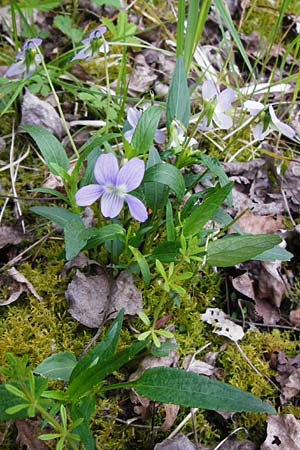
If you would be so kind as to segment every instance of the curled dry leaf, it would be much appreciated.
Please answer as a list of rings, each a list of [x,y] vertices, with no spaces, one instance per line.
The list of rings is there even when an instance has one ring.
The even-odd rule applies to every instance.
[[[98,328],[104,324],[106,320],[116,317],[119,311],[123,308],[126,315],[137,315],[142,309],[142,295],[135,285],[132,275],[124,271],[120,273],[116,280],[112,280],[104,270],[100,266],[96,266],[96,275],[86,275],[78,270],[69,284],[65,296],[70,303],[69,311],[72,317],[84,325],[91,328]],[[77,261],[81,264],[85,265],[86,261],[80,262],[77,257]]]
[[[285,353],[281,351],[273,351],[271,355],[270,362],[270,367],[278,371],[279,376],[275,379],[279,384],[281,388],[281,394],[280,398],[282,404],[286,404],[289,400],[296,396],[300,393],[300,355],[297,355],[291,358],[286,357]]]
[[[7,245],[16,245],[20,243],[24,238],[24,234],[23,234],[15,228],[10,226],[4,226],[0,227],[0,249],[4,248]]]
[[[46,101],[45,100],[41,100],[27,89],[26,90],[22,104],[22,112],[21,125],[37,125],[44,128],[53,133],[59,138],[61,138],[64,136],[65,132],[61,119],[53,106]]]
[[[24,292],[28,292],[32,294],[37,300],[42,301],[43,299],[36,291],[33,286],[26,278],[26,277],[19,272],[13,267],[9,269],[8,268],[7,273],[10,277],[1,276],[0,280],[0,284],[5,283],[8,288],[9,295],[9,299],[2,301],[0,298],[0,306],[8,305],[16,301],[20,296]]]
[[[267,428],[267,437],[265,441],[261,446],[261,450],[300,450],[300,421],[295,418],[292,414],[282,414],[284,415],[273,416],[269,416],[267,420],[268,425]]]
[[[255,300],[255,309],[257,313],[263,320],[266,325],[274,325],[279,321],[280,317],[279,308],[286,291],[288,283],[286,277],[280,273],[281,269],[281,261],[250,261],[239,266],[242,268],[246,268],[247,272],[240,276],[232,280],[234,288],[251,299]],[[259,216],[247,211],[237,223],[244,232],[254,234],[261,234],[275,233],[283,228],[282,216],[275,218],[271,216]],[[282,245],[285,245],[284,240]]]
[[[194,444],[183,434],[182,433],[178,433],[175,437],[170,439],[166,439],[160,443],[155,445],[154,450],[196,450],[196,448]]]
[[[16,425],[18,432],[16,440],[17,443],[22,449],[24,445],[27,450],[47,450],[48,446],[41,441],[37,436],[43,433],[40,428],[40,422],[28,419],[22,420],[16,420]]]
[[[146,61],[145,57],[142,53],[137,55],[135,59],[135,65],[133,71],[130,76],[128,87],[128,92],[133,96],[139,93],[148,91],[158,77],[158,75],[154,73],[153,69],[148,65]]]

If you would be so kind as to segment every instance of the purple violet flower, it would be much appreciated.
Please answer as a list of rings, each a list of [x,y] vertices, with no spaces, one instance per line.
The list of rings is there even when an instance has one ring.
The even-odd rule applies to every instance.
[[[212,80],[206,80],[202,86],[202,94],[204,102],[205,107],[207,108],[207,112],[198,127],[200,130],[205,131],[213,129],[213,121],[218,128],[226,130],[233,126],[233,122],[231,117],[225,113],[230,109],[233,102],[235,98],[235,94],[232,88],[227,88],[221,92],[218,91],[216,86]]]
[[[259,123],[254,127],[253,131],[253,135],[256,140],[263,140],[269,133],[273,129],[281,133],[287,137],[293,139],[295,135],[295,131],[288,125],[280,121],[276,115],[274,109],[272,105],[268,105],[266,106],[260,102],[249,100],[244,103],[245,108],[249,111],[251,116],[256,116],[261,113],[261,119]]]
[[[41,55],[37,51],[37,47],[42,44],[42,39],[38,38],[33,38],[25,41],[22,50],[18,52],[15,58],[16,62],[11,65],[7,70],[5,74],[8,77],[13,77],[18,75],[23,74],[27,77],[33,73],[36,68],[36,66],[40,64],[42,59]]]
[[[125,140],[126,139],[130,144],[132,139],[135,129],[142,114],[142,111],[139,110],[135,107],[133,107],[128,109],[127,116],[127,120],[132,128],[128,130],[124,133]],[[161,130],[157,129],[156,130],[154,138],[154,139],[157,144],[163,144],[165,140],[165,138],[164,134]]]
[[[100,155],[97,160],[94,169],[94,174],[97,184],[93,184],[85,186],[78,190],[75,196],[76,203],[81,206],[89,206],[101,196],[101,211],[104,217],[114,218],[119,214],[126,200],[131,214],[133,218],[141,222],[147,221],[148,215],[145,205],[137,198],[127,193],[136,189],[141,183],[144,176],[145,166],[144,161],[136,157],[132,158],[119,169],[117,158],[113,154],[109,153]]]
[[[88,37],[82,40],[81,42],[85,46],[76,54],[75,54],[71,61],[84,59],[86,61],[90,60],[99,52],[103,53],[107,53],[109,49],[107,41],[104,38],[104,34],[107,29],[105,26],[101,25],[91,32]]]

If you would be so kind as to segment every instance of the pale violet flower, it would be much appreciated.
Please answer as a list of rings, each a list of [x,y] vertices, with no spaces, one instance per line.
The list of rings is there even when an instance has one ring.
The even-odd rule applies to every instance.
[[[205,131],[213,129],[213,122],[217,128],[226,130],[232,127],[233,123],[232,118],[225,113],[230,109],[235,98],[235,94],[232,88],[227,88],[221,92],[218,91],[216,86],[212,80],[206,80],[202,86],[202,94],[204,102],[205,107],[204,112],[205,114],[203,119],[198,126],[200,130]]]
[[[127,120],[132,129],[125,131],[124,136],[126,140],[127,140],[130,144],[136,127],[141,116],[143,111],[138,110],[136,107],[131,107],[128,109],[127,116]],[[163,144],[165,140],[165,138],[164,134],[161,130],[157,129],[156,128],[154,139],[157,144]]]
[[[169,143],[170,148],[174,147],[178,147],[184,144],[184,143],[186,139],[186,134],[182,126],[175,120],[173,120],[171,124],[170,130],[171,132],[171,139]],[[193,138],[191,138],[188,143],[188,147],[192,147],[194,145],[198,144],[197,140]]]
[[[84,59],[86,61],[90,60],[99,52],[103,53],[107,53],[109,49],[107,41],[104,38],[104,34],[107,29],[105,26],[101,25],[91,32],[88,37],[82,40],[81,42],[85,46],[76,54],[75,54],[71,61]]]
[[[263,140],[269,133],[272,129],[278,131],[287,137],[293,139],[295,132],[290,126],[280,121],[276,115],[274,109],[272,105],[268,105],[266,106],[260,102],[249,100],[244,103],[245,108],[250,112],[250,115],[255,116],[259,114],[261,119],[259,123],[254,127],[253,131],[253,135],[255,139],[259,140]]]
[[[32,74],[36,68],[41,62],[42,58],[40,54],[37,51],[37,47],[42,43],[42,39],[38,38],[32,38],[27,40],[26,40],[21,51],[17,53],[16,58],[15,56],[16,62],[11,65],[8,69],[5,74],[8,77],[12,77],[23,74],[26,77]]]
[[[104,217],[115,218],[120,212],[126,200],[132,217],[140,222],[144,222],[148,217],[145,205],[136,197],[127,193],[136,189],[141,183],[144,176],[145,166],[144,162],[140,159],[136,157],[132,158],[119,169],[117,158],[112,153],[99,155],[94,168],[94,176],[97,183],[85,186],[78,190],[75,196],[76,203],[81,206],[89,206],[101,197],[101,211]]]

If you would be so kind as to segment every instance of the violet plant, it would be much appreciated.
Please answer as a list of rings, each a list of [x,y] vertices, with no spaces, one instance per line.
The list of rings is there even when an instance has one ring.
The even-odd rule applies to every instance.
[[[38,38],[32,38],[27,40],[26,40],[21,51],[19,51],[15,57],[15,61],[7,70],[5,74],[8,77],[14,77],[22,75],[28,77],[34,72],[36,68],[41,62],[42,56],[38,53],[37,48],[42,44],[42,39]]]
[[[281,240],[277,235],[226,234],[229,224],[235,221],[223,211],[222,207],[230,198],[232,185],[218,161],[204,154],[197,146],[197,139],[189,139],[190,99],[183,57],[178,55],[166,105],[167,127],[170,142],[164,146],[165,137],[159,125],[163,108],[155,104],[142,111],[130,107],[126,118],[130,128],[123,133],[97,134],[79,149],[72,168],[64,146],[50,133],[36,126],[22,126],[36,142],[51,173],[62,178],[65,193],[50,189],[39,189],[44,193],[50,193],[66,204],[62,207],[36,206],[31,210],[61,226],[64,232],[66,259],[70,260],[82,251],[94,251],[101,258],[100,246],[107,252],[108,268],[116,272],[125,267],[133,273],[140,274],[146,287],[153,281],[161,286],[162,309],[169,300],[179,304],[187,293],[188,280],[197,276],[205,264],[216,267],[228,267],[250,259],[280,259],[289,259],[291,254],[277,247]],[[62,380],[68,384],[65,391],[48,389],[48,383],[39,376],[47,377],[46,366],[58,371],[62,355],[52,357],[33,370],[27,367],[27,362],[10,357],[11,370],[1,370],[11,380],[0,388],[12,407],[0,412],[0,416],[32,416],[37,410],[55,432],[41,436],[41,439],[57,439],[57,450],[66,445],[76,449],[79,440],[89,449],[94,449],[88,422],[94,410],[94,395],[96,388],[102,395],[106,390],[134,387],[137,392],[154,400],[194,407],[243,411],[275,412],[273,408],[247,393],[243,393],[230,386],[179,369],[161,368],[149,369],[137,381],[108,385],[102,384],[107,376],[120,368],[140,351],[150,346],[149,337],[156,341],[158,334],[164,335],[164,331],[156,332],[154,323],[150,330],[140,335],[138,341],[120,352],[116,352],[123,316],[121,312],[109,329],[104,339],[79,362],[70,352],[62,358],[65,371]],[[235,97],[234,89],[228,88],[221,92],[213,82],[205,81],[202,87],[203,97],[201,130],[227,130],[234,125],[230,113]],[[88,61],[99,52],[108,50],[104,35],[106,27],[100,26],[82,41],[84,47],[71,59]],[[33,51],[41,42],[34,39],[26,42],[15,66],[10,72],[30,74],[30,69],[40,61]],[[268,109],[269,121],[258,126],[257,135],[264,139],[270,126],[290,137],[294,136],[293,130],[278,120],[271,104]],[[202,178],[191,171],[192,164],[204,164],[210,181],[201,192],[195,192],[194,187]],[[253,116],[266,111],[256,102],[246,102],[245,106]],[[86,225],[83,216],[85,206],[93,206],[94,218],[91,224]],[[207,401],[207,392],[215,392],[219,390],[221,396]],[[118,138],[118,149],[113,152],[112,144]],[[181,386],[192,386],[188,394]],[[89,407],[87,417],[82,413]]]

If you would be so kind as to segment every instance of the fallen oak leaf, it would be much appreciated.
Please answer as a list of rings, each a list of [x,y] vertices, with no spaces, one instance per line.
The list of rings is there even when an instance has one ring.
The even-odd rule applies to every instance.
[[[18,271],[13,267],[6,271],[11,279],[6,280],[6,284],[8,285],[8,289],[11,293],[8,299],[4,301],[0,301],[0,306],[5,306],[10,304],[16,301],[20,296],[24,292],[28,292],[32,294],[38,301],[43,301],[43,299],[36,291],[31,282],[28,281],[27,278]]]

